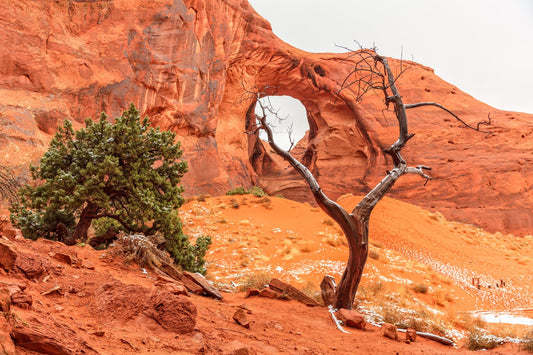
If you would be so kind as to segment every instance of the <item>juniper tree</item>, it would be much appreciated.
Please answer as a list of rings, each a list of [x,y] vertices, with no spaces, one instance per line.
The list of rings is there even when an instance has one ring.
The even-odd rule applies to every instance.
[[[114,221],[127,232],[149,235],[159,232],[165,236],[165,246],[177,262],[188,270],[203,271],[204,257],[210,242],[209,237],[200,237],[194,246],[190,244],[187,236],[183,235],[177,209],[185,202],[182,196],[183,188],[178,184],[187,170],[187,163],[180,159],[182,155],[179,142],[175,143],[175,133],[150,127],[146,116],[142,121],[138,111],[133,104],[112,124],[104,113],[97,122],[87,119],[85,128],[75,131],[70,121],[65,121],[52,140],[48,150],[41,159],[39,166],[30,166],[32,178],[37,182],[34,186],[26,185],[18,191],[20,200],[10,208],[13,225],[20,228],[25,238],[36,239],[40,237],[61,241],[70,245],[88,240],[88,229],[93,222],[104,218]]]

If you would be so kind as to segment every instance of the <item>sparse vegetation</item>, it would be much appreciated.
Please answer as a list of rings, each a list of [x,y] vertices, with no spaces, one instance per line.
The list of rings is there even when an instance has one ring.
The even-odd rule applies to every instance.
[[[415,284],[413,287],[413,291],[417,292],[415,293],[420,293],[425,294],[428,292],[429,288],[426,284],[420,283],[419,284]]]
[[[236,200],[237,199],[231,199],[230,202],[230,207],[236,209],[237,209],[241,206],[240,205]]]
[[[261,197],[258,202],[262,205],[267,209],[272,209],[272,200],[267,196],[263,196],[265,197]]]
[[[380,255],[376,250],[370,249],[368,254],[368,258],[369,256],[370,258],[375,260],[379,260],[380,256]]]
[[[533,330],[531,331],[529,331],[522,339],[523,346],[524,350],[526,350],[531,353],[533,353]]]
[[[433,297],[434,303],[438,306],[443,307],[453,300],[448,290],[442,289],[438,289],[433,293]]]
[[[492,335],[488,334],[483,331],[478,329],[470,333],[466,346],[470,350],[482,350],[484,349],[489,350],[494,348],[502,344],[503,344],[503,339],[499,337]]]
[[[243,195],[248,193],[248,189],[247,191],[246,188],[242,186],[240,186],[226,192],[226,195]]]
[[[254,273],[245,276],[238,280],[239,286],[239,291],[245,291],[251,288],[258,289],[260,290],[266,287],[271,282],[272,276],[268,274],[264,273]]]
[[[329,226],[334,226],[335,224],[333,220],[329,218],[325,217],[327,218],[323,219],[322,223]]]
[[[235,188],[226,192],[226,195],[240,195],[251,194],[257,197],[262,197],[267,195],[263,190],[263,189],[257,186],[254,186],[249,189],[247,189],[243,186],[239,186]]]
[[[301,291],[309,297],[316,301],[317,303],[322,304],[321,290],[320,289],[318,285],[312,282],[308,281],[304,284],[304,285]]]

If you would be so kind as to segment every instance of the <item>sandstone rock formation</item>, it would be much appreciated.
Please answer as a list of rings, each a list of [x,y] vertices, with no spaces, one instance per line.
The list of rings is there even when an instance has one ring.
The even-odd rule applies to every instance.
[[[23,0],[0,9],[0,17],[9,20],[0,22],[0,126],[1,164],[21,167],[38,160],[59,123],[66,117],[81,125],[85,117],[96,117],[102,110],[115,117],[132,102],[151,118],[152,123],[177,133],[190,168],[183,181],[189,195],[204,193],[220,194],[237,185],[260,185],[270,192],[301,200],[309,199],[304,183],[255,136],[245,134],[254,104],[244,98],[244,89],[268,88],[270,95],[289,95],[300,100],[307,109],[310,128],[307,138],[298,145],[301,157],[316,175],[323,188],[334,197],[349,192],[364,193],[384,175],[387,159],[381,151],[395,135],[395,122],[378,97],[369,94],[363,102],[333,100],[332,96],[353,66],[345,54],[313,54],[296,49],[278,39],[273,33],[268,22],[261,18],[245,0],[104,0],[100,1],[52,0],[38,1]],[[528,235],[533,228],[532,157],[533,145],[533,115],[499,111],[480,102],[437,77],[430,68],[413,63],[398,84],[406,102],[435,101],[442,103],[469,122],[481,121],[490,113],[494,123],[491,134],[484,135],[462,128],[442,112],[428,108],[411,113],[410,124],[417,136],[410,143],[406,156],[409,163],[433,166],[434,180],[424,188],[418,179],[405,179],[395,188],[394,196],[443,212],[446,217],[474,223],[489,229]]]

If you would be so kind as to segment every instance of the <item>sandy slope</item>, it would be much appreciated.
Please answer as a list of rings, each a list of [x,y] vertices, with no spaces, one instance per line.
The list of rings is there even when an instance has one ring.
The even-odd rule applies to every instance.
[[[140,285],[149,293],[162,288],[154,273],[102,251],[96,251],[88,247],[67,247],[59,243],[41,240],[34,242],[21,239],[8,242],[22,255],[31,255],[47,265],[50,277],[31,280],[16,272],[0,273],[0,283],[23,282],[33,299],[32,309],[12,308],[12,317],[17,323],[50,332],[57,340],[81,351],[110,354],[152,353],[156,354],[233,353],[243,347],[253,354],[437,354],[467,352],[463,349],[454,349],[420,338],[414,343],[397,342],[382,337],[377,327],[369,325],[367,331],[350,330],[350,334],[343,334],[336,329],[324,307],[309,308],[295,301],[272,300],[256,297],[244,298],[244,293],[223,293],[224,301],[193,295],[189,298],[198,310],[197,322],[193,332],[181,335],[165,330],[143,315],[127,318],[123,313],[143,298],[129,297],[123,310],[108,308],[96,289],[107,283],[119,281],[127,285]],[[369,258],[361,291],[362,295],[381,281],[391,292],[423,282],[429,286],[428,293],[415,296],[426,308],[444,312],[532,307],[528,294],[533,283],[530,274],[533,239],[489,234],[471,227],[447,222],[438,216],[408,204],[386,198],[376,209],[371,225],[371,237],[373,258]],[[210,234],[214,241],[208,256],[208,277],[224,289],[235,288],[251,275],[264,272],[309,290],[315,290],[322,276],[327,273],[339,278],[348,252],[336,227],[321,211],[308,205],[273,197],[263,198],[247,195],[216,197],[190,201],[182,207],[181,214],[186,231],[191,235]],[[244,304],[251,329],[240,327],[232,319],[233,312]],[[81,261],[81,267],[63,263],[52,257],[59,252],[74,255]],[[508,344],[488,353],[520,353],[518,345]],[[450,297],[443,306],[438,306],[436,297],[444,288]],[[469,285],[472,275],[480,276],[483,286],[480,291]],[[506,281],[507,287],[486,289],[487,284],[501,278]],[[343,205],[352,206],[357,199],[353,196],[340,200]],[[41,294],[55,286],[60,286],[61,292]],[[25,349],[17,348],[19,354],[32,354]]]
[[[501,310],[533,308],[533,299],[528,296],[532,293],[533,275],[529,272],[533,266],[533,237],[520,238],[509,235],[491,234],[472,226],[449,222],[437,213],[432,213],[415,206],[386,197],[376,208],[371,218],[370,233],[371,249],[381,256],[376,260],[369,257],[362,286],[382,277],[399,284],[410,285],[422,282],[431,283],[432,278],[448,279],[445,286],[454,294],[457,311],[468,311],[479,309]],[[181,210],[184,223],[190,234],[210,234],[214,239],[214,244],[209,253],[209,274],[217,283],[238,284],[240,278],[252,272],[263,272],[302,285],[309,281],[317,285],[326,273],[340,279],[347,256],[347,248],[343,243],[343,238],[338,227],[321,211],[308,205],[269,196],[268,201],[251,195],[241,196],[210,198],[203,202],[191,201]],[[358,197],[349,196],[340,198],[341,205],[348,209],[352,208],[360,201]],[[472,286],[472,277],[479,277],[482,285],[480,290]],[[503,278],[507,287],[501,288],[495,286]]]

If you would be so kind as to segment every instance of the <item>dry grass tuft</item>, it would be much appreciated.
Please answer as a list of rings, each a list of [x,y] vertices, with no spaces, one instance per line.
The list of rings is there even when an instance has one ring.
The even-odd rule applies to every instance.
[[[469,350],[481,350],[485,349],[489,350],[494,348],[502,344],[503,344],[503,339],[496,336],[487,334],[479,329],[470,334],[467,341],[466,346]]]
[[[240,284],[238,290],[242,292],[252,288],[261,290],[268,286],[272,278],[272,276],[268,274],[264,273],[257,273],[251,274],[245,276],[238,280]]]
[[[322,221],[323,224],[330,226],[334,226],[335,224],[335,223],[332,219],[325,217]]]
[[[425,294],[427,293],[429,289],[428,285],[421,283],[417,284],[415,284],[412,288],[414,292],[419,293]]]
[[[267,209],[272,209],[272,200],[267,196],[262,196],[258,201],[261,205]]]
[[[530,331],[521,339],[523,344],[523,349],[531,353],[533,353],[533,330],[531,331]]]
[[[312,245],[313,244],[309,242],[305,242],[299,245],[299,251],[303,253],[309,253],[313,251]]]
[[[448,291],[444,289],[437,289],[433,294],[433,300],[436,305],[442,307],[444,307],[454,300],[453,299]]]
[[[316,284],[310,281],[306,281],[306,282],[301,290],[302,292],[308,296],[316,301],[317,303],[322,304],[323,302],[322,300],[320,287]]]
[[[337,247],[342,245],[346,246],[348,245],[347,241],[345,237],[338,234],[334,234],[326,232],[319,232],[319,235],[325,236],[322,238],[322,242],[324,242],[328,244],[333,247]]]
[[[372,258],[370,259],[378,260],[380,259],[380,255],[376,250],[370,249],[368,253],[368,257]]]

